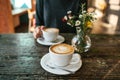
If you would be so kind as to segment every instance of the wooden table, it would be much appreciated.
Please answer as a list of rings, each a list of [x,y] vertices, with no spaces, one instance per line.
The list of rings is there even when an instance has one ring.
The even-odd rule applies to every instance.
[[[55,75],[48,72],[43,69],[39,63],[40,63],[40,59],[48,52],[48,46],[44,46],[37,43],[34,39],[31,33],[21,33],[19,34],[1,34],[0,37],[0,80],[120,80],[120,35],[110,35],[112,36],[104,35],[92,35],[91,38],[92,42],[92,46],[90,50],[87,53],[81,54],[83,63],[82,67],[74,74],[67,75],[65,76]],[[75,35],[73,34],[60,34],[65,37],[66,41],[64,41],[70,44],[71,38]]]

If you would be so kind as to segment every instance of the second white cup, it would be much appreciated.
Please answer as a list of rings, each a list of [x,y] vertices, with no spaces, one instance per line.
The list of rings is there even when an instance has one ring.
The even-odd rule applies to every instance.
[[[59,34],[59,29],[55,28],[45,28],[42,30],[43,36],[43,38],[46,40],[44,41],[52,42],[50,41],[55,41],[57,38]]]

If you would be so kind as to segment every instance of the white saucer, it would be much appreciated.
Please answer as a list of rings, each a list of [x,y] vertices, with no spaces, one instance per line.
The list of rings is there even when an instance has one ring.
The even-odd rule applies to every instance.
[[[51,73],[59,75],[65,75],[72,74],[70,72],[63,70],[58,67],[58,68],[53,69],[46,65],[54,66],[54,64],[51,64],[50,61],[49,53],[48,53],[44,55],[41,59],[40,63],[42,67],[42,68]],[[64,67],[60,67],[63,68],[69,70],[73,72],[75,72],[81,68],[82,64],[82,62],[81,58],[79,54],[75,53],[74,55],[73,53],[73,57],[69,65]]]
[[[57,39],[53,42],[50,42],[46,41],[42,38],[38,38],[37,41],[39,44],[46,45],[48,46],[61,43],[65,41],[65,38],[63,36],[59,35],[58,35]]]

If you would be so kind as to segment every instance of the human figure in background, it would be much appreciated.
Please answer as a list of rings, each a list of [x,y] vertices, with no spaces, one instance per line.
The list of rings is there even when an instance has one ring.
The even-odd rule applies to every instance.
[[[86,6],[86,10],[87,8],[87,0],[36,0],[36,27],[33,33],[35,39],[36,38],[37,38],[41,36],[41,30],[45,27],[51,27],[58,28],[60,31],[60,33],[74,33],[76,31],[74,27],[71,27],[62,21],[62,19],[67,13],[67,11],[72,11],[73,14],[78,13],[78,12],[82,3],[83,5],[85,2]]]

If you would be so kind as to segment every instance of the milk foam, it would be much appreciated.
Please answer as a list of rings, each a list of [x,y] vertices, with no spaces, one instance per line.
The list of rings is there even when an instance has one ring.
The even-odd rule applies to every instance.
[[[62,54],[68,54],[73,52],[74,50],[75,49],[71,46],[67,44],[59,44],[54,46],[50,49],[55,53]]]
[[[49,32],[59,32],[59,30],[55,28],[47,28],[45,29],[44,30],[44,31]]]

